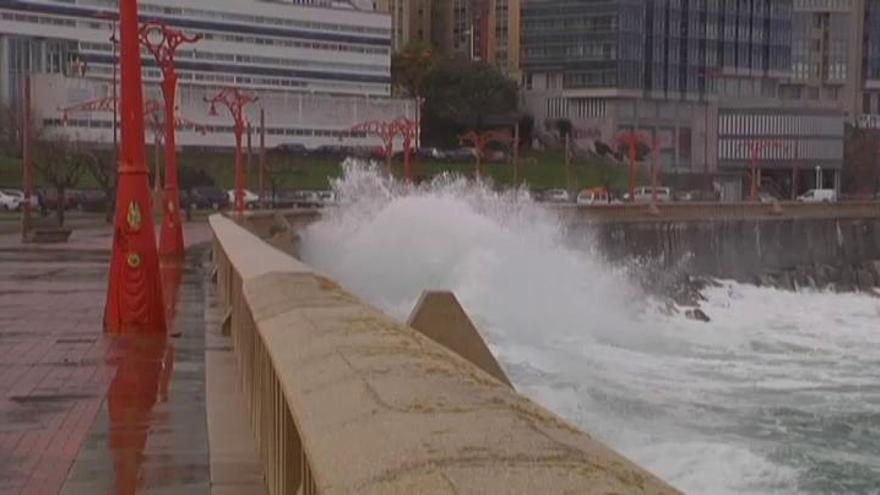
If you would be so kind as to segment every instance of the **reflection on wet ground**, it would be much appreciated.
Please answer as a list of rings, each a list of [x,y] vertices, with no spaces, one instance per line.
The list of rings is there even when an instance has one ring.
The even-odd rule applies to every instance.
[[[187,265],[163,265],[162,273],[169,334],[178,337],[127,335],[111,338],[106,360],[117,369],[108,391],[106,405],[101,411],[84,445],[62,494],[112,493],[117,494],[150,493],[210,493],[209,458],[205,415],[204,374],[204,315],[200,253],[196,252]]]
[[[209,493],[209,458],[205,414],[203,262],[207,249],[189,249],[186,263],[163,266],[162,272],[169,323],[169,336],[106,336],[101,332],[110,236],[97,232],[76,232],[71,244],[46,248],[19,246],[14,237],[0,236],[0,495],[29,493],[112,494],[147,493]],[[196,226],[196,238],[206,239],[207,226]]]

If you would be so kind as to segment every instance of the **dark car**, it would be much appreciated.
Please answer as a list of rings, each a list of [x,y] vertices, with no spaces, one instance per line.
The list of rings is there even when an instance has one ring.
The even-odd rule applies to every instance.
[[[57,193],[56,189],[45,189],[37,192],[38,202],[41,209],[48,210],[56,210],[58,206]],[[64,196],[63,203],[65,211],[76,208],[76,192],[71,190],[66,190]]]
[[[227,192],[219,188],[210,186],[201,186],[193,189],[188,199],[194,209],[208,209],[219,210],[228,208],[230,203]]]
[[[97,190],[84,190],[76,192],[74,196],[75,200],[76,206],[80,211],[89,212],[105,212],[109,204],[107,196],[103,191]]]

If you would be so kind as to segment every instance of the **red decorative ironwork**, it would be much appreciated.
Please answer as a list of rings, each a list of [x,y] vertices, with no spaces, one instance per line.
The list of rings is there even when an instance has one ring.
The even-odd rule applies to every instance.
[[[105,331],[112,333],[156,333],[165,334],[166,330],[159,265],[144,148],[144,109],[140,52],[138,40],[138,15],[137,0],[121,0],[119,4],[120,16],[120,31],[122,99],[121,112],[122,147],[119,166],[114,238],[104,319]]]
[[[244,203],[245,175],[242,150],[242,138],[245,131],[246,121],[245,110],[248,105],[254,103],[259,100],[257,96],[242,92],[235,88],[223,88],[212,98],[205,98],[206,103],[210,103],[210,115],[217,116],[216,104],[222,104],[228,109],[234,121],[235,146],[235,165],[236,177],[235,208],[238,215],[243,215],[245,205]]]
[[[741,145],[750,147],[750,201],[759,201],[759,191],[761,179],[761,174],[760,159],[765,149],[777,148],[787,148],[787,144],[783,141],[775,139],[761,139],[744,143]]]
[[[398,137],[402,138],[404,155],[404,172],[405,180],[412,181],[413,177],[412,165],[411,161],[413,148],[419,137],[419,122],[404,118],[399,118],[391,121],[369,121],[358,124],[351,128],[351,132],[362,133],[380,138],[383,142],[383,150],[386,161],[386,169],[391,173],[394,150],[394,142]]]
[[[629,150],[630,165],[629,186],[629,194],[630,202],[634,200],[638,168],[637,170],[638,147],[644,145],[648,145],[642,133],[635,131],[624,131],[617,136],[616,141],[618,147],[626,146]]]
[[[369,136],[375,136],[382,140],[383,144],[383,153],[386,159],[386,170],[390,173],[392,169],[392,164],[394,148],[394,141],[397,135],[397,126],[394,125],[394,121],[367,121],[356,125],[351,128],[351,133],[363,133]]]
[[[412,182],[413,178],[412,161],[412,153],[414,144],[418,138],[419,130],[418,122],[405,118],[399,118],[392,123],[392,126],[403,139],[404,157],[404,177],[407,182]]]
[[[513,144],[514,138],[509,129],[495,129],[480,132],[472,131],[460,136],[459,140],[462,145],[469,144],[475,148],[476,157],[475,174],[478,181],[482,178],[482,163],[485,158],[487,148],[492,143]]]
[[[162,201],[164,214],[162,228],[160,233],[159,252],[162,257],[181,259],[184,254],[184,244],[180,211],[179,186],[177,163],[176,136],[177,119],[176,114],[176,93],[178,81],[175,64],[176,52],[182,44],[198,42],[201,36],[189,36],[158,22],[150,21],[142,25],[139,32],[140,42],[154,57],[163,75],[162,90],[164,98],[165,146],[165,179],[164,196]]]

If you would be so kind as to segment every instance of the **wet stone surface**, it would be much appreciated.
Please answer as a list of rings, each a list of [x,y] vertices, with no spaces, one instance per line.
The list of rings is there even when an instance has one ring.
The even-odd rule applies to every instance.
[[[190,249],[187,263],[178,270],[163,270],[163,281],[171,285],[165,307],[174,314],[171,333],[180,338],[110,337],[103,334],[101,326],[109,260],[109,236],[106,231],[76,232],[69,244],[49,247],[21,246],[15,236],[0,236],[0,494],[209,493],[208,443],[205,422],[204,363],[204,303],[203,290],[205,249]],[[206,230],[202,225],[192,236],[204,242]]]
[[[107,392],[107,398],[84,444],[62,493],[72,495],[103,493],[119,493],[160,494],[167,493],[210,494],[209,457],[205,411],[204,334],[204,320],[203,271],[200,264],[204,250],[191,253],[190,260],[184,268],[176,315],[172,315],[172,334],[181,333],[179,338],[128,336],[112,339],[107,358],[119,366]]]

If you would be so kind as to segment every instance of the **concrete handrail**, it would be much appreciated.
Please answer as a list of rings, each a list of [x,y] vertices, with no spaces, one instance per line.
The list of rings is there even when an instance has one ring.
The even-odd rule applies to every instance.
[[[214,234],[214,258],[218,271],[218,282],[231,316],[233,342],[270,493],[275,494],[398,493],[677,493],[673,488],[558,417],[541,408],[453,352],[358,300],[328,279],[272,247],[225,217],[215,215],[209,220]]]

